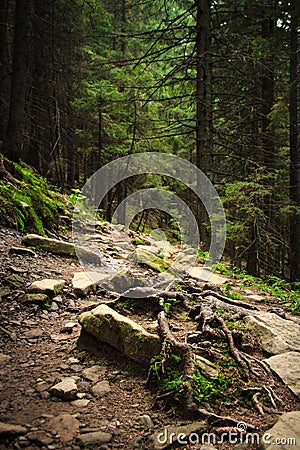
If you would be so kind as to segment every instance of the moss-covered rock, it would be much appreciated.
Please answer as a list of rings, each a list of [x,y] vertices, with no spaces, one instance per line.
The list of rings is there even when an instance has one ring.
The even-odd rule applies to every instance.
[[[23,295],[18,299],[21,303],[28,304],[36,304],[47,305],[50,300],[48,296],[48,295],[40,293],[28,293]]]
[[[146,366],[149,364],[152,357],[160,353],[161,347],[161,342],[158,335],[147,332],[142,326],[128,318],[118,313],[106,305],[100,305],[92,310],[84,313],[79,317],[79,321],[84,330],[100,340],[112,346],[121,352],[126,356],[141,365]]]
[[[99,265],[100,267],[101,263],[100,256],[94,252],[82,247],[77,246],[72,243],[61,241],[57,239],[53,239],[38,235],[34,234],[29,234],[23,237],[22,242],[24,245],[31,246],[35,248],[44,250],[55,254],[69,256],[78,256],[88,263]]]
[[[66,283],[66,281],[64,280],[46,279],[42,279],[44,280],[39,280],[34,282],[29,286],[28,291],[30,293],[34,293],[45,294],[48,296],[53,297],[58,294]]]
[[[140,264],[145,265],[156,271],[160,272],[164,272],[170,268],[170,266],[164,259],[159,256],[154,252],[147,249],[141,247],[137,247],[132,253],[132,254],[128,257],[134,261],[138,262]]]

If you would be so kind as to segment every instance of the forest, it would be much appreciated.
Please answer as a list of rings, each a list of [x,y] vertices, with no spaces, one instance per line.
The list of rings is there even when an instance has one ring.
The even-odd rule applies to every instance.
[[[213,184],[222,200],[227,219],[227,239],[225,255],[233,266],[259,277],[278,277],[300,283],[300,187],[299,110],[299,52],[300,4],[295,0],[151,0],[1,0],[0,12],[0,150],[4,158],[17,163],[23,161],[34,168],[62,192],[77,193],[94,172],[111,161],[134,153],[159,152],[176,155],[189,161],[203,171]],[[104,200],[100,214],[109,221],[118,204],[135,190],[154,185],[177,194],[193,209],[201,231],[203,251],[207,251],[210,230],[205,214],[196,203],[190,190],[170,178],[157,175],[153,177],[133,177],[114,186]],[[135,229],[175,227],[169,217],[158,211],[146,211],[134,218]]]

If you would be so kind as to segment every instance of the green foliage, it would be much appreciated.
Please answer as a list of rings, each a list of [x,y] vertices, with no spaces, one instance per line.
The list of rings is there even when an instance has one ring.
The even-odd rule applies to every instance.
[[[63,196],[50,187],[47,181],[31,168],[25,164],[20,164],[14,163],[14,178],[17,186],[0,181],[0,221],[4,224],[15,228],[20,231],[33,231],[44,235],[45,228],[49,230],[58,228],[58,216],[68,214],[67,209],[67,202]]]
[[[166,393],[170,392],[174,393],[174,399],[180,400],[180,399],[186,390],[186,382],[182,381],[182,376],[181,357],[172,353],[170,353],[166,359],[162,355],[158,355],[151,359],[148,375],[148,380],[151,380],[151,382],[158,386],[161,393]]]
[[[206,402],[211,403],[217,401],[228,401],[232,400],[226,391],[232,386],[232,381],[227,377],[219,373],[218,376],[210,380],[209,380],[203,376],[200,370],[196,367],[195,372],[192,377],[194,381],[193,388],[194,399],[197,403],[201,403]]]

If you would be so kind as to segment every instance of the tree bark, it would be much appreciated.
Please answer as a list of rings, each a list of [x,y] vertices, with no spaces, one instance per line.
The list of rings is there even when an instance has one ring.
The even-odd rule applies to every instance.
[[[15,24],[14,37],[13,52],[12,75],[9,116],[4,148],[8,157],[15,161],[20,160],[22,154],[23,140],[23,136],[25,125],[25,102],[27,65],[28,36],[30,12],[30,0],[16,0],[15,17]]]

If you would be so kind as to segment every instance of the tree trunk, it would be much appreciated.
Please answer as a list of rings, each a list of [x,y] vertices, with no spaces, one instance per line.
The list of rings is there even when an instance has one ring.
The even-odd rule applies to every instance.
[[[5,142],[5,149],[8,157],[15,161],[20,160],[22,154],[23,140],[23,136],[25,125],[25,101],[27,65],[28,35],[30,11],[30,0],[16,0],[15,19],[14,41],[13,48],[12,78],[10,102],[10,107],[8,124]]]

